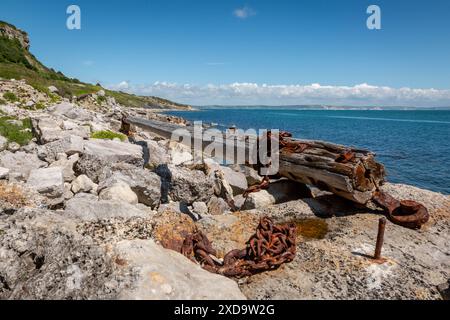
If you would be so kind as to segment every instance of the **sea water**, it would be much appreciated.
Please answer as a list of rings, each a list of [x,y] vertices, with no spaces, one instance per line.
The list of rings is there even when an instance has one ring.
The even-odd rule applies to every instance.
[[[269,107],[254,108],[204,107],[196,111],[174,111],[167,114],[180,116],[191,121],[202,121],[208,123],[217,123],[220,129],[225,129],[234,125],[241,129],[278,129],[291,132],[296,138],[322,140],[371,150],[377,154],[377,159],[385,165],[388,173],[388,182],[408,184],[450,195],[450,110],[300,110],[293,108]]]

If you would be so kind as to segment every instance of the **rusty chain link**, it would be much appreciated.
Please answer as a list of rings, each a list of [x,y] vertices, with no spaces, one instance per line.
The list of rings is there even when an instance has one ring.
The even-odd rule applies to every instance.
[[[240,250],[233,250],[226,254],[222,262],[216,258],[217,254],[208,238],[200,230],[186,237],[182,246],[181,253],[193,261],[193,258],[206,270],[229,277],[239,278],[253,275],[262,272],[276,269],[283,264],[294,260],[296,252],[296,234],[297,232],[295,224],[285,225],[275,225],[270,218],[264,217],[260,221],[255,234],[250,239],[247,243],[247,248]]]

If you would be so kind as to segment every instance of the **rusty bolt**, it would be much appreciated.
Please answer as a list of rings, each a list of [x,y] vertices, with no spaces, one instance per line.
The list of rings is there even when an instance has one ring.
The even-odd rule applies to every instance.
[[[383,247],[385,229],[386,223],[387,221],[385,217],[381,218],[380,217],[379,224],[378,233],[376,246],[374,258],[375,260],[379,260],[381,259],[382,245]]]

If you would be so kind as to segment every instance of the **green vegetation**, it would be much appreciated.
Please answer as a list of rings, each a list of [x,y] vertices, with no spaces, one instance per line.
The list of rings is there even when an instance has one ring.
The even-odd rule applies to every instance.
[[[0,135],[4,136],[9,142],[15,142],[22,146],[28,144],[33,137],[31,130],[31,120],[29,119],[22,120],[23,125],[17,125],[7,121],[12,120],[17,120],[11,117],[0,117]]]
[[[97,103],[99,104],[103,104],[101,103],[106,102],[106,97],[104,96],[98,96],[97,99]]]
[[[21,108],[23,108],[29,110],[42,110],[46,108],[47,107],[43,102],[39,102],[31,106],[28,106],[30,107],[24,105],[24,103],[23,102]]]
[[[31,70],[37,70],[28,60],[26,56],[25,51],[20,44],[19,40],[15,39],[11,39],[4,37],[0,37],[0,62],[8,62],[22,65]]]
[[[0,105],[5,105],[8,103],[6,101],[0,98]]]
[[[58,95],[50,93],[49,95],[50,99],[50,103],[53,104],[58,103],[62,100],[61,99]]]
[[[132,107],[141,108],[147,107],[157,109],[164,109],[171,108],[178,109],[176,108],[183,109],[188,109],[190,106],[177,103],[164,99],[158,97],[150,96],[139,96],[118,91],[114,91],[106,90],[107,95],[115,98],[116,102],[126,106]]]
[[[127,138],[127,136],[123,134],[114,132],[107,130],[103,131],[99,131],[92,134],[91,137],[95,139],[99,139],[112,140],[116,138],[120,139],[121,141],[125,141]]]
[[[11,92],[7,92],[3,94],[3,98],[10,102],[17,102],[18,100],[17,96],[13,93]]]
[[[46,107],[43,103],[39,102],[35,104],[34,109],[37,110],[41,110],[46,108]]]

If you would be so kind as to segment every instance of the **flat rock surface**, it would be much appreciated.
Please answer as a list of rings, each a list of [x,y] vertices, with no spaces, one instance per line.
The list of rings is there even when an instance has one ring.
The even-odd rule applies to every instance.
[[[389,222],[387,224],[382,255],[387,261],[381,265],[371,261],[375,246],[380,213],[356,208],[352,205],[333,196],[328,196],[311,199],[298,200],[258,210],[251,211],[255,216],[269,215],[279,222],[297,222],[299,234],[296,259],[291,263],[283,265],[280,269],[254,276],[240,282],[240,288],[249,299],[442,299],[437,286],[447,282],[450,277],[450,197],[408,186],[387,184],[384,188],[400,199],[411,199],[423,202],[429,208],[432,219],[420,230],[410,230]],[[226,237],[223,232],[219,237]]]
[[[122,291],[118,298],[125,299],[152,300],[177,300],[181,299],[192,300],[232,300],[245,299],[245,297],[240,291],[236,283],[232,280],[210,273],[175,251],[165,249],[157,245],[152,240],[136,240],[120,242],[115,246],[114,251],[117,257],[125,266],[129,264],[133,266],[134,271],[138,273],[137,278],[132,288]]]
[[[103,200],[97,201],[87,198],[72,198],[66,204],[65,214],[86,221],[90,221],[105,220],[113,218],[126,218],[139,217],[144,218],[148,215],[146,212],[139,209],[137,207],[127,203],[116,201],[105,201]]]
[[[45,168],[32,170],[28,179],[27,184],[31,187],[35,188],[38,192],[47,196],[53,198],[61,197],[64,193],[64,182],[63,167],[53,167],[51,168]]]
[[[27,179],[29,175],[31,170],[41,168],[47,164],[39,159],[35,154],[29,154],[21,151],[14,153],[8,151],[4,151],[0,153],[0,166],[5,168],[10,169],[10,174],[12,173],[24,179]]]
[[[124,161],[130,158],[143,159],[143,154],[142,147],[137,145],[117,141],[96,139],[92,139],[84,143],[84,151],[86,154],[93,155],[101,157],[111,157],[118,160]]]

